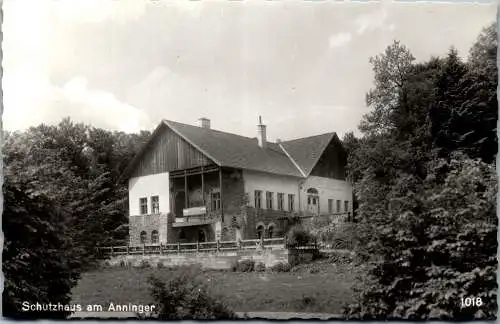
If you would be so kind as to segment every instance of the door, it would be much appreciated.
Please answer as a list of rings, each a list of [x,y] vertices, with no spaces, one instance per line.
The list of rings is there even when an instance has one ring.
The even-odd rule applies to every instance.
[[[185,193],[184,191],[180,191],[176,193],[175,197],[175,201],[174,212],[176,217],[183,217],[183,209],[186,208],[185,205]]]
[[[317,215],[319,212],[319,197],[315,195],[310,195],[308,196],[307,205],[307,209],[310,214]]]
[[[200,229],[198,233],[198,242],[200,242],[201,243],[206,241],[206,236],[205,231]]]

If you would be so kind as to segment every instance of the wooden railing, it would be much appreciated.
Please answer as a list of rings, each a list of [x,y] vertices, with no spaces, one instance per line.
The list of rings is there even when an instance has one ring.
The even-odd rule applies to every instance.
[[[231,251],[264,249],[280,247],[283,248],[287,247],[294,248],[299,248],[297,247],[291,247],[287,244],[285,236],[280,238],[254,239],[249,240],[231,241],[202,242],[192,243],[149,244],[144,244],[140,246],[123,246],[103,247],[98,249],[98,254],[102,257],[122,255],[153,255],[182,254],[189,253],[210,252]],[[302,246],[300,249],[307,248],[313,248],[313,245],[307,247]]]

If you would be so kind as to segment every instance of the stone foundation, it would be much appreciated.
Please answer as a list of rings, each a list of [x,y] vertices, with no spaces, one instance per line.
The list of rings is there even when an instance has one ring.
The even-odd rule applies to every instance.
[[[216,253],[206,252],[160,255],[119,255],[102,262],[112,266],[120,267],[125,264],[134,267],[139,267],[143,261],[147,261],[152,267],[157,267],[160,262],[164,267],[197,264],[206,269],[229,269],[237,262],[244,260],[253,260],[257,263],[261,262],[268,268],[278,263],[287,263],[293,265],[305,262],[310,262],[313,257],[313,251],[301,251],[284,249],[280,248],[275,250],[223,251]]]

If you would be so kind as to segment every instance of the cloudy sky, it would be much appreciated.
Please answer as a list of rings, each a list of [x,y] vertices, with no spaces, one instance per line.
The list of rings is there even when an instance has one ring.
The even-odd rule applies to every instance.
[[[373,77],[368,58],[381,53],[395,38],[407,45],[418,60],[445,54],[453,44],[463,57],[467,57],[469,48],[483,27],[495,20],[496,4],[368,3],[328,1],[204,1],[80,0],[4,0],[4,79],[4,127],[9,130],[22,129],[42,123],[55,124],[67,115],[77,121],[108,129],[133,132],[142,129],[153,129],[162,118],[193,124],[202,116],[211,119],[213,128],[252,137],[256,136],[257,117],[262,114],[271,141],[277,138],[287,139],[335,131],[341,136],[347,131],[355,130],[361,116],[370,110],[364,104],[364,95],[371,86]]]

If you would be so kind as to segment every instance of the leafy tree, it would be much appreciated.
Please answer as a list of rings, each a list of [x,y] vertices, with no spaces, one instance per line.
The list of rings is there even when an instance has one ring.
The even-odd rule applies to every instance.
[[[375,75],[375,88],[367,95],[374,100],[366,101],[375,109],[362,120],[360,128],[364,134],[349,153],[348,162],[349,173],[355,176],[354,191],[359,202],[357,231],[359,254],[372,257],[368,264],[369,276],[360,289],[357,302],[346,309],[348,317],[376,318],[435,319],[466,319],[493,318],[497,308],[494,302],[496,285],[494,270],[496,266],[496,220],[494,211],[496,184],[492,162],[496,153],[496,133],[497,105],[495,96],[496,86],[496,70],[492,71],[496,38],[492,36],[494,29],[490,28],[485,30],[471,51],[469,62],[462,62],[453,47],[445,58],[434,58],[422,63],[409,63],[412,56],[407,49],[394,42],[377,60],[373,59]],[[481,308],[460,308],[460,298],[479,295],[484,304]]]

